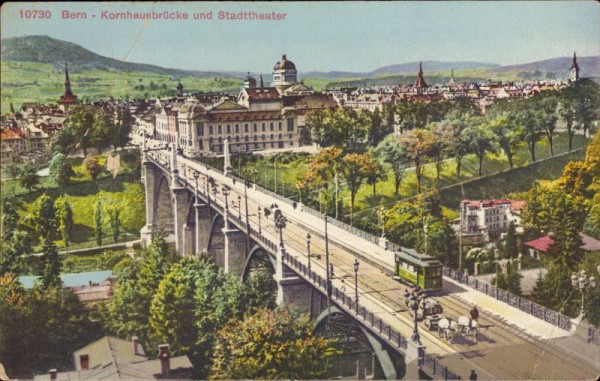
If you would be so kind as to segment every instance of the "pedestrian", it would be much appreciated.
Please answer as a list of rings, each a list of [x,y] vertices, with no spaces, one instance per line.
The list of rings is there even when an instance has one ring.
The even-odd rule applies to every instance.
[[[471,318],[476,321],[478,320],[479,314],[478,310],[476,306],[474,306],[470,312]]]
[[[409,305],[410,293],[406,287],[405,290],[404,295],[405,305],[407,306]]]
[[[293,205],[293,209],[296,210],[297,206],[297,204],[294,200]]]
[[[476,381],[478,377],[475,371],[476,370],[471,370],[471,375],[470,373],[469,380],[472,381]]]

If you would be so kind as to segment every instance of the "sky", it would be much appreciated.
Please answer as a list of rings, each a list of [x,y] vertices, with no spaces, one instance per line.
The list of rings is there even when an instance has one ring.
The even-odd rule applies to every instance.
[[[47,3],[39,2],[3,3],[1,10],[0,34],[2,38],[29,35],[44,35],[78,44],[98,54],[117,59],[166,67],[196,70],[244,71],[268,73],[283,53],[295,63],[299,71],[370,71],[386,65],[420,61],[474,61],[507,65],[572,55],[575,50],[579,56],[600,55],[600,7],[596,1],[585,1],[509,1],[487,2],[463,1],[431,2],[337,2],[299,3],[287,2],[187,3],[179,2],[157,3],[118,2],[110,3]],[[188,20],[114,20],[102,18],[104,13],[125,12],[179,12],[188,14]],[[284,20],[218,20],[219,11],[236,13],[247,11],[285,14]],[[85,12],[86,19],[62,18],[64,12]],[[195,20],[194,14],[212,12],[212,20]],[[42,11],[49,19],[31,18],[33,10]]]

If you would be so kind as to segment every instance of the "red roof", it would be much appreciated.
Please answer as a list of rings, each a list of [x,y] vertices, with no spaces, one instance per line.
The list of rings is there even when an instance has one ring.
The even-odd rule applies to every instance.
[[[21,139],[21,136],[16,132],[10,129],[5,129],[0,132],[0,140],[16,140]]]
[[[502,199],[494,200],[496,199],[493,199],[489,200],[474,200],[476,201],[465,200],[461,201],[466,204],[470,207],[480,208],[485,207],[492,207],[496,205],[507,204],[511,204],[511,207],[514,201],[506,199]]]
[[[551,245],[554,241],[548,235],[529,241],[524,244],[525,246],[536,250],[541,252],[546,253]],[[600,250],[600,241],[597,240],[582,233],[579,233],[583,243],[581,248],[586,251],[595,251]]]

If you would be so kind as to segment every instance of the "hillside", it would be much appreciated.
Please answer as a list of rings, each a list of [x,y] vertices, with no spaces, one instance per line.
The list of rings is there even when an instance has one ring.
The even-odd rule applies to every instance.
[[[534,72],[538,70],[543,73],[555,73],[558,78],[564,78],[568,77],[572,61],[572,57],[560,57],[523,64],[501,66],[491,70],[492,75],[513,72],[519,73],[526,72]],[[581,77],[600,77],[600,57],[596,56],[590,57],[577,57],[577,61],[580,68],[580,73]]]
[[[69,70],[74,73],[89,70],[104,70],[148,72],[165,75],[176,76],[211,77],[225,75],[221,73],[198,71],[191,71],[165,68],[153,65],[127,62],[99,55],[73,43],[55,39],[45,36],[27,36],[1,39],[1,61],[31,62],[46,63],[53,65],[57,69],[62,69],[66,61],[69,66]]]

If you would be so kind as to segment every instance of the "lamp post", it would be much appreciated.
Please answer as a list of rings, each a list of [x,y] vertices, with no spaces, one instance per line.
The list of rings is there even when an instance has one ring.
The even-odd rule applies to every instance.
[[[276,209],[274,215],[275,225],[279,231],[280,245],[280,246],[283,251],[284,245],[283,240],[283,236],[282,234],[283,230],[286,226],[287,219],[286,218],[283,214],[280,209]]]
[[[330,266],[332,267],[329,262],[329,257],[328,234],[327,227],[328,223],[328,219],[327,215],[324,216],[325,228],[325,246],[326,264],[325,268],[326,274],[326,285],[327,301],[328,317],[332,315],[330,310],[332,291],[330,273]]]
[[[229,224],[228,223],[228,214],[229,210],[228,205],[228,197],[231,191],[229,187],[225,184],[222,188],[222,192],[225,198],[224,209],[224,221],[225,229],[228,229]]]
[[[357,259],[355,258],[354,266],[355,278],[355,296],[356,312],[358,315],[358,298],[359,300],[358,291],[358,277],[359,263]]]
[[[247,234],[246,235],[246,253],[248,256],[249,252],[250,240],[251,231],[249,223],[248,203],[248,199],[247,190],[250,184],[248,180],[245,180],[244,188],[245,206],[245,217]]]
[[[593,289],[596,285],[596,280],[594,276],[587,276],[585,270],[580,270],[579,277],[574,273],[571,277],[571,282],[573,286],[580,291],[581,295],[581,310],[580,312],[582,319],[585,313],[584,306],[584,297],[585,291]]]
[[[310,278],[311,266],[311,255],[310,251],[311,237],[310,233],[307,233],[306,240],[307,238],[307,250],[308,266],[308,270],[309,276]]]
[[[238,217],[241,221],[241,195],[238,195]]]
[[[411,340],[416,343],[421,344],[420,340],[420,336],[418,332],[418,318],[417,314],[419,306],[421,299],[422,291],[418,285],[412,290],[412,294],[411,301],[412,299],[412,304],[411,308],[413,312],[414,322],[414,327],[412,337],[411,335]]]
[[[199,173],[195,171],[194,170],[193,175],[195,182],[194,194],[195,208],[195,229],[194,234],[196,246],[195,248],[196,250],[196,254],[198,255],[200,254],[199,247],[198,227],[199,225],[199,207],[200,205],[198,195],[199,195],[198,190],[198,181]]]
[[[260,238],[262,234],[261,225],[261,208],[259,205],[258,210],[258,234]]]

